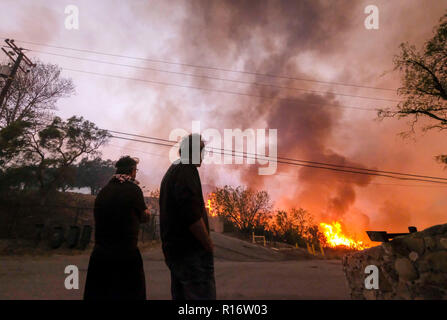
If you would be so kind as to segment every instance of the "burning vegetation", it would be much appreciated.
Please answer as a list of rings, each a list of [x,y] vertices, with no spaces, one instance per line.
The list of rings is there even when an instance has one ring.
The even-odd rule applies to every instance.
[[[301,208],[292,208],[288,210],[272,210],[272,206],[268,194],[264,191],[254,191],[248,188],[239,187],[235,188],[226,185],[224,188],[218,188],[213,192],[209,194],[206,203],[206,207],[211,217],[221,216],[234,227],[236,231],[249,234],[254,231],[257,234],[264,235],[270,242],[282,242],[296,246],[305,247],[309,244],[313,244],[317,247],[331,248],[345,250],[362,250],[370,247],[366,243],[352,236],[344,230],[340,221],[335,221],[331,223],[316,223],[313,215],[307,211]]]
[[[214,217],[218,216],[216,208],[216,200],[215,193],[210,193],[208,196],[208,198],[205,207],[208,209],[208,213],[210,217]]]
[[[339,247],[343,247],[348,249],[361,250],[368,248],[369,246],[360,240],[356,240],[343,233],[341,223],[336,221],[329,224],[321,222],[320,227],[326,239],[326,243],[328,247],[336,248]]]

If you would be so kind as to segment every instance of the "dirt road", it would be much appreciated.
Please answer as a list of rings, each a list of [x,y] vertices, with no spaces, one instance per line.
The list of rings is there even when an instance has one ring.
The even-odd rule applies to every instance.
[[[284,259],[281,253],[248,243],[218,235],[213,235],[216,246],[215,270],[218,299],[349,299],[348,293],[340,261],[336,260],[312,260],[308,259],[292,260]],[[82,299],[85,279],[89,255],[54,255],[47,257],[16,256],[0,257],[0,299]],[[148,299],[170,299],[170,282],[169,271],[164,263],[160,248],[156,247],[145,251],[143,255],[148,295]],[[76,265],[80,272],[80,286],[78,290],[67,290],[64,286],[65,277],[64,270],[67,265]]]

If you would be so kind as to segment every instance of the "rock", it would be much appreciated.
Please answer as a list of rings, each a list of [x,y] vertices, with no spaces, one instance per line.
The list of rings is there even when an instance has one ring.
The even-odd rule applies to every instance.
[[[425,249],[430,252],[435,250],[436,248],[436,242],[433,237],[425,237],[424,239],[425,245]]]
[[[419,286],[415,288],[414,293],[416,298],[423,300],[437,300],[442,299],[444,294],[441,289],[437,286],[429,285],[422,285],[424,286]]]
[[[408,236],[409,237],[404,238],[403,241],[407,248],[411,251],[414,251],[419,254],[417,255],[421,255],[423,254],[425,250],[425,245],[424,240],[425,239]]]
[[[367,299],[365,300],[377,300],[377,290],[372,290],[374,289],[369,290],[365,289],[363,292],[363,296]]]
[[[408,249],[406,244],[405,241],[405,237],[401,236],[400,236],[391,241],[390,243],[395,254],[406,257],[410,252],[411,250]]]
[[[357,290],[355,289],[351,291],[351,299],[354,300],[365,300],[365,297],[363,293],[363,290]]]
[[[387,292],[383,294],[382,297],[385,300],[390,300],[395,299],[395,293],[393,292]]]
[[[378,246],[368,249],[368,256],[375,260],[377,260],[381,258],[383,256],[384,252],[383,247],[379,246]],[[375,263],[371,263],[369,264],[373,264]]]
[[[444,225],[436,225],[426,229],[421,232],[425,236],[427,235],[431,236],[441,234],[446,234],[447,232],[447,224],[442,224]]]
[[[408,285],[404,282],[400,281],[397,286],[396,291],[396,298],[401,299],[409,300],[413,298],[409,289]]]
[[[442,248],[447,249],[447,238],[441,238],[440,241],[440,245]]]
[[[395,261],[395,268],[397,272],[399,275],[399,279],[406,280],[410,281],[418,278],[418,275],[416,270],[408,258],[400,258]]]
[[[447,289],[447,273],[426,272],[426,273],[420,275],[420,280],[422,285],[439,285]]]
[[[381,270],[380,269],[379,276],[379,286],[380,292],[388,292],[393,290],[392,286],[389,280],[388,279],[387,274]]]
[[[419,259],[416,263],[417,270],[421,273],[432,271],[432,269],[428,261],[423,259]]]
[[[417,252],[413,251],[411,253],[410,251],[409,257],[411,261],[415,262],[418,258],[419,256]]]
[[[447,273],[447,251],[439,251],[428,254],[424,257],[434,271],[443,272]]]
[[[387,278],[389,282],[394,283],[398,281],[399,279],[399,275],[398,275],[394,266],[394,260],[393,263],[384,263],[380,268],[380,269],[382,272],[383,276]]]
[[[349,254],[343,258],[343,269],[353,299],[418,299],[422,300],[431,299],[447,299],[447,224],[432,227],[420,232],[398,237],[391,241],[373,248]],[[376,265],[379,269],[379,290],[366,290],[364,282],[366,275],[363,271],[367,265]]]
[[[393,253],[393,249],[391,245],[391,243],[387,242],[389,243],[383,243],[382,246],[386,255],[392,255]]]

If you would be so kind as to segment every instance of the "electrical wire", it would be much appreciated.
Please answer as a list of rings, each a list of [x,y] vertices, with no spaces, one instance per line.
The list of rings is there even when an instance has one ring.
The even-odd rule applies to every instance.
[[[314,93],[323,94],[331,94],[337,96],[366,99],[381,101],[398,102],[402,102],[401,100],[384,98],[365,96],[346,94],[333,91],[323,91],[315,90],[293,87],[283,86],[272,84],[244,81],[233,79],[222,78],[204,75],[200,75],[182,72],[166,70],[148,67],[144,67],[106,61],[95,59],[85,58],[66,55],[41,51],[37,50],[32,50],[32,52],[38,53],[79,60],[110,65],[119,66],[137,69],[142,70],[147,70],[166,73],[181,75],[192,77],[230,82],[256,86],[269,87],[280,89],[291,90]]]
[[[51,45],[42,43],[22,40],[15,40],[15,41],[27,44],[52,48],[93,54],[113,57],[130,59],[134,60],[160,63],[190,67],[201,69],[205,69],[228,72],[244,74],[274,78],[292,80],[303,81],[326,84],[350,87],[372,89],[396,92],[397,89],[377,87],[339,82],[335,82],[319,80],[316,79],[302,78],[284,75],[280,75],[250,71],[230,69],[212,66],[206,66],[194,64],[171,61],[158,59],[136,57],[119,54],[115,54],[99,51],[84,49],[62,46]],[[8,39],[4,37],[0,37],[3,40]]]
[[[442,180],[447,181],[447,178],[422,175],[392,171],[379,170],[340,165],[321,162],[307,160],[297,159],[282,157],[271,158],[267,156],[261,155],[255,153],[243,152],[218,148],[206,147],[206,149],[213,150],[229,152],[236,152],[240,153],[244,155],[252,155],[258,158],[262,156],[261,160],[274,161],[277,159],[281,160],[297,162],[301,162],[311,164],[321,165],[339,168],[358,170],[366,171],[371,172],[388,174],[405,176],[410,177],[431,179]],[[154,140],[169,143],[169,146],[173,146],[179,142],[176,141],[148,136],[133,134],[120,131],[111,130],[107,129],[102,129],[109,132],[123,135]]]
[[[290,161],[275,160],[270,160],[278,163],[292,165],[304,167],[315,168],[329,170],[339,172],[343,172],[356,174],[360,174],[374,176],[378,176],[396,179],[400,180],[415,181],[435,183],[442,184],[447,184],[447,182],[438,181],[425,179],[421,179],[412,177],[394,176],[393,175],[362,171],[347,170],[331,167],[322,166],[306,164],[290,162]],[[109,137],[113,138],[137,142],[152,144],[163,146],[173,147],[175,145],[168,144],[164,144],[156,142],[129,138],[115,136],[113,134]],[[238,155],[222,152],[221,154],[227,155],[238,156]],[[258,159],[255,157],[251,157],[248,155],[246,155],[245,158],[250,159]],[[439,179],[446,179],[444,178],[436,178]]]

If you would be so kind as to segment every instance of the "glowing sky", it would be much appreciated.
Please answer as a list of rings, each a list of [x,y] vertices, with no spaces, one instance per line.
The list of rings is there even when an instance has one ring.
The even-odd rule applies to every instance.
[[[63,76],[72,78],[76,87],[76,95],[60,101],[57,113],[63,117],[74,115],[83,116],[103,128],[164,138],[175,128],[191,129],[191,120],[200,120],[203,128],[265,128],[274,123],[278,125],[279,154],[293,158],[324,157],[327,161],[334,154],[367,167],[440,176],[446,176],[443,166],[434,161],[434,156],[447,152],[445,132],[418,132],[410,139],[403,139],[397,134],[407,128],[406,120],[377,121],[377,113],[353,109],[335,109],[328,106],[311,112],[305,101],[322,98],[326,103],[371,108],[392,105],[392,102],[339,96],[316,95],[304,96],[300,91],[282,90],[271,92],[266,89],[235,82],[191,77],[174,73],[179,72],[251,82],[255,81],[305,89],[389,99],[399,99],[394,92],[311,82],[286,80],[212,69],[199,69],[181,65],[99,55],[21,43],[20,40],[49,45],[84,49],[126,56],[262,73],[280,74],[295,77],[394,89],[400,86],[400,74],[393,70],[392,57],[399,52],[398,44],[408,41],[419,46],[432,36],[432,31],[447,8],[447,1],[259,1],[146,1],[140,0],[118,1],[95,1],[1,0],[0,23],[0,37],[16,39],[23,47],[32,50],[27,55],[67,68],[167,83],[255,94],[273,93],[298,99],[297,106],[282,106],[278,103],[251,97],[163,85],[81,73],[65,70]],[[269,190],[278,205],[302,205],[319,214],[327,211],[332,199],[351,187],[355,191],[354,198],[347,196],[346,207],[341,217],[358,225],[402,231],[411,223],[421,228],[445,222],[446,196],[447,188],[417,183],[378,178],[371,179],[363,186],[356,184],[334,186],[340,178],[349,180],[351,176],[316,172],[306,179],[297,167],[281,167],[277,175],[262,180],[244,178],[247,170],[236,167],[204,167],[200,169],[203,183],[217,185],[247,183]],[[103,150],[103,157],[115,160],[121,155],[130,154],[141,158],[139,178],[148,190],[156,188],[169,164],[168,148],[140,143],[112,140]],[[364,9],[369,3],[379,7],[379,30],[366,30],[364,26]],[[64,9],[69,3],[79,7],[79,30],[66,30],[64,23],[66,16]],[[48,53],[60,54],[167,71],[145,70],[50,55]],[[321,129],[321,120],[310,121],[319,111],[329,124]],[[312,149],[315,144],[319,144],[318,152]],[[315,123],[314,127],[305,128],[309,123]],[[300,123],[301,127],[296,129],[293,123]]]

